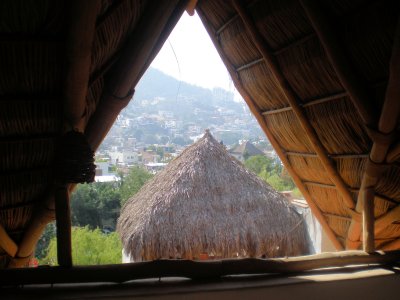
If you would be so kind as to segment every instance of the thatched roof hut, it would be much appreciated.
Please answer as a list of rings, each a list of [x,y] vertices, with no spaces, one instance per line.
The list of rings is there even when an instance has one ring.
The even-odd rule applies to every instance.
[[[189,147],[164,170],[158,174],[125,204],[120,216],[117,229],[120,234],[125,252],[135,261],[149,260],[165,258],[199,258],[202,253],[214,254],[218,257],[259,257],[263,255],[270,257],[281,256],[294,256],[309,253],[309,240],[307,230],[302,218],[286,200],[285,198],[247,169],[238,161],[229,155],[225,148],[207,131],[199,141]]]
[[[400,109],[399,103],[400,53],[400,1],[242,0],[168,0],[101,0],[96,1],[62,0],[13,1],[0,1],[0,140],[0,267],[20,267],[25,265],[34,252],[35,246],[47,223],[57,218],[59,233],[61,265],[71,266],[68,215],[68,195],[74,187],[74,182],[89,179],[68,177],[71,165],[66,161],[60,161],[66,154],[75,153],[74,161],[80,161],[81,154],[96,150],[120,111],[131,99],[136,85],[188,5],[195,8],[238,89],[332,242],[338,250],[358,248],[391,250],[400,248],[400,146],[399,131]],[[87,143],[85,147],[61,146],[64,134],[73,129],[80,132],[75,141],[83,136]]]

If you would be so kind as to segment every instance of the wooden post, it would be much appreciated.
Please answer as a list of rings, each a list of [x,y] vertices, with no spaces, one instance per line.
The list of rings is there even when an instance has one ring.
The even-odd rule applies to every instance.
[[[0,248],[4,250],[9,256],[13,257],[16,255],[18,248],[18,247],[16,244],[10,237],[7,233],[3,226],[0,223]]]
[[[69,199],[69,194],[67,185],[61,185],[55,189],[55,195],[56,220],[57,228],[57,256],[59,265],[65,267],[72,267],[72,257],[71,234],[71,221]]]
[[[208,21],[201,9],[197,7],[197,11],[200,16],[205,27],[208,32],[210,37],[227,69],[237,89],[242,96],[251,111],[256,118],[259,124],[284,165],[287,169],[295,183],[305,198],[312,212],[319,222],[327,235],[334,245],[337,250],[344,250],[343,246],[337,238],[335,234],[327,222],[321,211],[310,195],[307,188],[292,167],[284,151],[268,127],[264,116],[259,108],[243,86],[240,80],[236,75],[235,70],[230,62],[223,52],[215,35],[216,31]]]
[[[363,224],[363,251],[370,253],[375,251],[374,225],[374,198],[375,196],[374,189],[369,188],[362,191],[363,195]]]

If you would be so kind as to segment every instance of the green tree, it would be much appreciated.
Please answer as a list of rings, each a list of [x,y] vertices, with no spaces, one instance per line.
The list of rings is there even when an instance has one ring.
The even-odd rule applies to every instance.
[[[99,229],[91,230],[87,227],[76,227],[72,228],[72,253],[73,263],[76,265],[89,265],[110,264],[121,263],[122,259],[122,246],[117,233],[103,234]],[[47,255],[40,263],[54,265],[57,263],[57,245],[56,238],[53,238],[50,242]]]
[[[99,227],[100,228],[107,227],[112,230],[114,230],[116,225],[116,221],[119,215],[121,199],[119,187],[119,182],[107,182],[105,183],[96,183],[79,185],[71,197],[72,224],[75,226],[88,226],[92,229]]]
[[[252,156],[247,159],[244,163],[245,167],[257,174],[259,174],[263,171],[270,173],[277,169],[276,163],[274,160],[268,157],[261,155],[255,155],[257,156]]]
[[[123,177],[120,191],[121,197],[121,206],[131,197],[138,192],[143,185],[151,178],[153,177],[153,175],[144,169],[139,167],[132,167],[129,172],[128,175]]]
[[[36,246],[35,253],[35,257],[39,259],[39,260],[44,258],[47,254],[48,248],[49,245],[51,240],[56,236],[56,229],[55,222],[52,222],[47,225],[38,242]]]

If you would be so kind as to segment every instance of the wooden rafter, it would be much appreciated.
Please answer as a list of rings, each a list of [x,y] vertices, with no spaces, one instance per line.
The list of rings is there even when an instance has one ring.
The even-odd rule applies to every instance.
[[[353,209],[355,206],[354,202],[343,180],[338,173],[333,163],[330,159],[325,148],[318,137],[314,129],[307,118],[302,108],[299,104],[297,97],[295,93],[279,68],[276,61],[256,27],[246,10],[238,0],[233,0],[232,2],[234,7],[240,16],[248,33],[251,37],[255,45],[263,56],[268,67],[281,86],[283,91],[300,123],[307,135],[322,164],[343,198],[345,203],[349,209]]]
[[[0,249],[4,250],[9,256],[13,257],[16,255],[18,248],[17,244],[12,240],[2,225],[0,223]]]
[[[312,198],[303,182],[291,166],[290,162],[285,154],[285,152],[273,135],[268,126],[266,120],[261,111],[242,84],[233,66],[222,50],[221,46],[217,37],[217,33],[200,8],[196,8],[198,12],[221,58],[228,70],[237,89],[240,93],[258,122],[283,163],[299,189],[307,201],[311,210],[318,220],[329,238],[332,242],[337,250],[343,250],[343,246],[337,238],[335,234],[328,224],[323,214]]]

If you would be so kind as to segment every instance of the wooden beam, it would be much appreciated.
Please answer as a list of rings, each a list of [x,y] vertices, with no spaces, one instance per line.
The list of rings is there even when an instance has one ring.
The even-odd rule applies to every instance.
[[[12,240],[2,225],[0,223],[0,248],[4,250],[9,256],[13,257],[16,255],[18,248],[17,244]]]
[[[66,48],[66,75],[63,94],[64,94],[63,108],[64,116],[67,126],[66,132],[72,129],[77,129],[83,132],[84,124],[84,114],[86,106],[86,98],[91,66],[92,49],[95,32],[96,19],[100,8],[100,1],[96,0],[90,0],[84,1],[76,0],[71,3],[70,19],[67,37]]]
[[[328,224],[321,211],[312,198],[307,189],[297,174],[293,169],[284,151],[268,127],[266,120],[261,111],[242,84],[240,78],[236,76],[236,72],[233,66],[222,50],[222,49],[214,29],[202,11],[198,6],[197,11],[217,50],[229,73],[237,89],[242,96],[252,113],[256,118],[260,126],[291,176],[297,186],[305,198],[311,210],[321,225],[328,237],[332,242],[337,250],[343,250],[343,246],[337,238],[335,234]]]
[[[257,48],[262,55],[269,69],[279,83],[288,101],[299,121],[302,127],[306,133],[312,145],[327,173],[343,198],[348,208],[353,209],[355,204],[343,180],[338,173],[333,163],[328,156],[327,152],[314,129],[310,123],[299,103],[295,93],[281,71],[275,59],[267,47],[263,38],[256,27],[253,21],[242,5],[239,0],[233,0],[232,2],[235,9],[240,16],[246,29]]]
[[[0,269],[1,285],[8,285],[49,284],[103,282],[108,282],[120,283],[138,279],[173,277],[181,277],[195,279],[212,279],[235,275],[274,274],[292,274],[321,269],[329,269],[350,266],[389,266],[394,265],[400,261],[400,251],[367,253],[362,251],[347,251],[343,252],[327,253],[314,255],[286,258],[275,258],[263,259],[251,258],[202,261],[182,260],[161,260],[113,265],[87,266],[75,266],[71,268],[49,267],[18,269]]]
[[[361,186],[361,190],[370,189],[374,189],[381,176],[391,144],[390,138],[387,142],[384,138],[393,133],[396,129],[400,114],[400,56],[400,17],[396,29],[390,62],[390,74],[386,92],[385,99],[377,128],[377,135],[383,137],[374,140],[370,155],[370,159],[367,164],[362,180]],[[361,231],[360,225],[352,221],[348,233],[348,248],[351,248],[354,243],[359,239]],[[360,197],[365,194],[360,193],[356,207],[357,212],[362,210],[363,198]],[[389,214],[383,218],[391,218],[393,214]],[[386,220],[381,222],[388,224],[388,221]]]
[[[374,102],[371,98],[368,92],[367,85],[357,76],[357,72],[352,68],[352,64],[348,56],[345,52],[342,46],[343,45],[335,30],[334,23],[330,21],[328,15],[321,6],[322,5],[320,1],[310,0],[300,0],[301,4],[321,42],[330,61],[341,83],[348,93],[365,124],[369,126],[375,125],[377,120],[376,109],[372,106]]]
[[[374,199],[375,195],[373,189],[367,189],[361,192],[366,194],[363,198],[364,201],[363,206],[363,249],[366,252],[370,253],[375,251],[374,222]]]
[[[195,10],[198,0],[190,0],[188,4],[187,5],[186,9],[187,13],[191,16],[193,16],[195,12]]]

